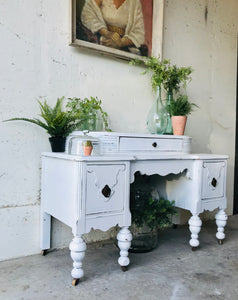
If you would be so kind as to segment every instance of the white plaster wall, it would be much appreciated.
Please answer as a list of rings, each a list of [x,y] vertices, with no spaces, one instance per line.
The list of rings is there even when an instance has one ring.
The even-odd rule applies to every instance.
[[[103,102],[103,106],[110,116],[110,126],[112,130],[124,132],[147,132],[145,125],[146,115],[153,100],[149,77],[140,75],[140,68],[129,66],[127,62],[97,55],[68,46],[69,36],[69,0],[18,0],[12,1],[0,0],[0,35],[1,39],[0,54],[0,121],[16,116],[35,117],[40,112],[36,98],[44,98],[53,106],[57,97],[81,97],[98,96]],[[164,56],[171,58],[173,62],[179,65],[191,65],[195,70],[188,92],[191,97],[200,107],[190,118],[187,129],[187,134],[193,137],[194,150],[202,152],[226,153],[230,155],[228,175],[228,213],[232,212],[234,153],[236,65],[236,43],[238,12],[237,1],[173,0],[166,1],[165,15]],[[47,133],[36,126],[22,122],[0,123],[0,260],[40,252],[39,245],[40,164],[40,152],[50,150]],[[53,227],[53,247],[67,246],[72,237],[70,229],[54,220]],[[88,235],[87,240],[110,237],[112,231],[105,235]],[[205,4],[208,4],[208,20],[204,21]]]

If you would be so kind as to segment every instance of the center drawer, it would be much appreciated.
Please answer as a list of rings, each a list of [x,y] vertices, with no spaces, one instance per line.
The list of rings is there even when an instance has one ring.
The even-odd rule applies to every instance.
[[[121,137],[119,143],[119,151],[182,151],[182,141],[181,139],[159,138],[141,138]]]

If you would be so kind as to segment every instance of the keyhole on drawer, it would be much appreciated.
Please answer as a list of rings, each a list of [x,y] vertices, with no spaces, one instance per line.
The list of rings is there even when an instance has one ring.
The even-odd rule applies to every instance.
[[[107,198],[109,198],[111,194],[111,190],[109,186],[107,185],[106,184],[102,190],[102,194]]]
[[[157,147],[157,143],[155,142],[153,143],[152,144],[152,145],[154,148]]]
[[[211,184],[213,187],[216,187],[217,183],[217,180],[214,178],[213,177]]]

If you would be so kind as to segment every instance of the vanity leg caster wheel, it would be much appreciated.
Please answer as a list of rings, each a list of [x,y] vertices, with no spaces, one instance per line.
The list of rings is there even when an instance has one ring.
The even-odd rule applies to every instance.
[[[41,255],[44,256],[47,254],[47,250],[41,250]]]
[[[73,279],[72,284],[72,286],[74,286],[78,285],[79,281],[79,279]]]
[[[218,242],[219,245],[222,245],[223,244],[223,240],[219,239]]]
[[[128,267],[126,266],[121,266],[121,270],[124,272],[128,271]]]

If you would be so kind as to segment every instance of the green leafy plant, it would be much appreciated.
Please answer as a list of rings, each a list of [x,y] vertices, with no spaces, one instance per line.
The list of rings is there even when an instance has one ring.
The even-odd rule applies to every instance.
[[[152,73],[151,81],[152,85],[152,88],[155,90],[158,85],[161,88],[165,80],[167,75],[166,71],[168,67],[169,62],[170,61],[165,59],[161,61],[160,58],[151,56],[152,57],[143,57],[140,59],[131,60],[129,64],[132,65],[144,65],[148,68],[141,73],[143,75],[147,73]]]
[[[19,120],[29,122],[37,125],[41,127],[46,130],[48,134],[52,137],[65,137],[71,133],[75,129],[75,125],[79,115],[73,114],[69,111],[62,111],[62,105],[64,97],[57,99],[56,105],[52,108],[45,100],[43,103],[38,100],[40,107],[41,112],[39,116],[44,120],[41,120],[38,118],[31,119],[27,118],[13,118],[5,121],[14,121]]]
[[[86,98],[83,99],[74,97],[76,98],[69,98],[69,101],[66,106],[67,108],[71,113],[78,121],[75,123],[75,127],[79,130],[95,130],[97,126],[97,122],[101,120],[103,124],[104,128],[103,129],[107,131],[111,131],[108,127],[108,114],[101,108],[102,101],[100,100],[96,97],[90,97],[90,99]]]
[[[194,107],[198,107],[196,104],[189,102],[188,97],[187,95],[179,95],[176,100],[171,101],[171,107],[170,105],[171,115],[176,116],[186,116],[190,114],[193,111]]]
[[[190,76],[192,72],[193,71],[191,67],[180,67],[180,68],[175,65],[172,65],[172,67],[169,63],[167,66],[165,77],[165,80],[163,84],[166,91],[168,92],[172,92],[173,90],[177,92],[181,86],[181,85],[185,88],[187,84],[187,82],[191,81],[191,76]]]
[[[191,80],[191,76],[192,71],[193,71],[191,67],[180,67],[180,68],[175,65],[171,65],[170,60],[166,59],[162,60],[158,57],[142,57],[141,59],[131,60],[129,64],[134,65],[140,65],[144,64],[147,68],[141,74],[152,73],[151,81],[154,91],[158,85],[160,88],[163,86],[167,92],[172,90],[178,91],[181,85],[184,87],[186,87],[187,82]]]
[[[87,140],[83,142],[83,146],[86,147],[92,147],[93,145],[92,146],[92,141],[88,140]]]
[[[130,207],[132,216],[132,221],[136,226],[141,227],[145,224],[152,230],[155,228],[168,226],[171,222],[171,216],[176,214],[177,212],[174,206],[175,201],[171,201],[160,198],[159,200],[151,198],[147,199],[143,199],[145,200],[138,203],[140,204],[134,202],[132,199]]]

